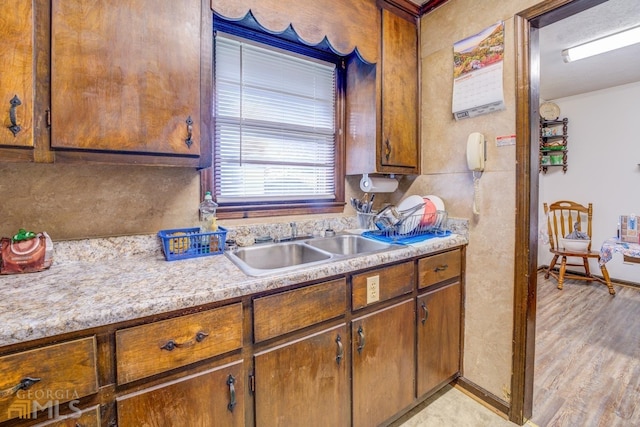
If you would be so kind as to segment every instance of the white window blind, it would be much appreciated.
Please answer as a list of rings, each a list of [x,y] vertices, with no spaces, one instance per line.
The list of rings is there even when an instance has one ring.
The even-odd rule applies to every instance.
[[[218,31],[215,41],[215,156],[214,160],[217,203],[307,201],[335,199],[335,158],[336,154],[335,123],[336,66],[332,64],[240,40]]]

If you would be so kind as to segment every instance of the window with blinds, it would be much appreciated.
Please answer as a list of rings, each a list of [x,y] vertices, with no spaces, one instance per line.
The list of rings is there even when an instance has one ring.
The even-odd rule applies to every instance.
[[[214,87],[214,190],[218,204],[309,202],[336,200],[336,65],[241,38],[218,31],[215,38]]]

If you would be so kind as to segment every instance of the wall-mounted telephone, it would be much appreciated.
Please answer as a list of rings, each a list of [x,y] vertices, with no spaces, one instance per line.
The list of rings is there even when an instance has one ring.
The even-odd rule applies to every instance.
[[[476,132],[469,135],[467,143],[467,162],[469,170],[482,172],[484,169],[484,165],[486,158],[486,142],[483,134]]]
[[[479,187],[479,180],[485,167],[486,155],[486,141],[484,135],[475,131],[474,133],[470,134],[467,141],[467,164],[469,169],[473,171],[474,187],[474,193],[473,212],[476,216],[480,214],[479,207],[478,196],[480,188]]]

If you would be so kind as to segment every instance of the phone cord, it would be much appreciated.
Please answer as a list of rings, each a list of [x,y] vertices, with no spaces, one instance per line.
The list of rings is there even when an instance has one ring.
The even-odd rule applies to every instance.
[[[479,206],[480,178],[482,174],[482,172],[478,173],[475,171],[473,171],[474,189],[473,213],[475,215],[480,215]]]

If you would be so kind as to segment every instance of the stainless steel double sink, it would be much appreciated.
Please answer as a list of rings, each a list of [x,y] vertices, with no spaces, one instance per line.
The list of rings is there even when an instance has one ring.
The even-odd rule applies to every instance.
[[[258,276],[295,270],[301,267],[307,267],[347,258],[382,252],[401,247],[401,245],[382,242],[370,239],[359,235],[349,234],[342,234],[337,236],[312,238],[302,240],[276,243],[258,244],[253,246],[243,247],[226,252],[227,257],[246,274],[252,276]]]

